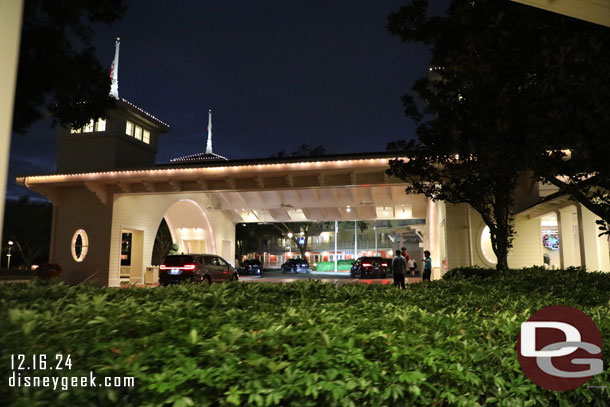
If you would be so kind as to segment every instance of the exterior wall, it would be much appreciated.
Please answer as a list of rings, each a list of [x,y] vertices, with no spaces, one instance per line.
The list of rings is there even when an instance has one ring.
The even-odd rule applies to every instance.
[[[540,218],[529,219],[522,217],[515,218],[515,237],[513,241],[513,247],[509,253],[508,260],[509,267],[516,268],[529,267],[534,265],[543,266],[543,247],[541,237],[541,231]]]
[[[232,242],[230,254],[230,258],[225,259],[233,265],[234,261],[235,226],[230,217],[221,211],[206,209],[211,206],[209,195],[204,193],[193,193],[171,194],[120,195],[116,196],[113,205],[112,227],[109,251],[110,260],[108,269],[109,277],[108,286],[120,286],[120,261],[121,237],[122,231],[126,229],[143,231],[143,267],[142,271],[132,270],[132,276],[136,277],[144,274],[144,268],[150,264],[155,237],[160,223],[168,210],[173,204],[181,200],[190,200],[200,206],[207,215],[214,235],[215,252],[220,255],[224,240]]]
[[[508,257],[508,263],[510,268],[520,268],[543,264],[540,220],[539,218],[529,219],[522,217],[515,217],[515,236],[513,242],[513,247],[510,251]],[[481,233],[485,225],[481,216],[474,209],[470,208],[470,240],[472,243],[472,265],[482,267],[495,267],[495,265],[487,261],[483,255],[481,248]]]
[[[154,166],[156,150],[151,146],[126,135],[118,134],[111,134],[107,132],[100,132],[72,134],[66,133],[60,135],[58,142],[58,173],[71,173],[99,171],[103,170],[148,167]]]
[[[59,263],[63,269],[61,278],[69,284],[76,284],[88,279],[102,285],[108,285],[108,267],[109,263],[108,254],[110,247],[110,228],[112,216],[112,207],[103,205],[92,192],[82,188],[67,188],[61,190],[58,202],[54,206],[54,214],[50,255],[52,263]],[[84,229],[88,236],[89,245],[87,254],[82,262],[77,262],[72,258],[71,246],[74,233],[80,229]]]
[[[99,171],[114,168],[117,137],[109,135],[105,132],[94,132],[96,133],[74,134],[60,134],[58,140],[58,156],[57,169],[58,173],[73,173]],[[65,133],[65,130],[59,132]]]

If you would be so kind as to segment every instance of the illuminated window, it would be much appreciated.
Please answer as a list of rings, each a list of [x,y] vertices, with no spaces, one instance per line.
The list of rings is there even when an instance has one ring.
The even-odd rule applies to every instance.
[[[101,132],[105,131],[106,129],[106,120],[101,118],[97,120],[96,127],[96,131]]]
[[[83,128],[83,132],[93,132],[94,130],[94,122],[92,118],[89,123],[86,124]]]
[[[146,130],[144,130],[143,133],[143,139],[142,141],[148,144],[150,143],[150,132]]]
[[[141,140],[142,140],[142,128],[138,126],[135,126],[135,133],[134,135],[136,139]]]
[[[133,123],[132,123],[128,121],[126,123],[126,134],[130,136],[133,136]]]
[[[480,245],[481,252],[484,258],[484,260],[493,265],[497,264],[497,259],[493,249],[490,234],[490,230],[488,226],[486,226],[481,230]]]
[[[85,258],[88,251],[88,237],[84,229],[80,229],[75,232],[72,240],[71,249],[73,259],[77,262],[82,262]]]
[[[70,132],[71,132],[71,134],[81,133],[81,128],[72,128]]]

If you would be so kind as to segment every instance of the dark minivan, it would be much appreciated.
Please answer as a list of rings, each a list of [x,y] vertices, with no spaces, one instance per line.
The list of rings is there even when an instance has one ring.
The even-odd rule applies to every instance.
[[[226,281],[235,281],[239,279],[233,266],[217,255],[209,254],[182,254],[180,255],[171,255],[167,256],[159,268],[159,284],[164,285],[173,284],[183,282],[205,282],[209,284],[213,282]]]

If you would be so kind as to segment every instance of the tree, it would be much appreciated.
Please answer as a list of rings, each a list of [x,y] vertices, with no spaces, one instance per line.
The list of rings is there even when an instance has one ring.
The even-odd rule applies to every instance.
[[[253,223],[247,224],[243,223],[236,225],[236,249],[235,256],[241,261],[243,257],[249,253],[256,252],[261,249],[261,243],[265,246],[267,241],[281,236],[277,229],[270,224],[261,224]],[[262,251],[265,251],[264,246]]]
[[[608,106],[608,67],[594,66],[597,56],[607,62],[607,38],[603,39],[604,28],[509,1],[485,0],[453,0],[445,16],[427,17],[427,0],[414,0],[389,17],[388,29],[407,42],[419,42],[430,46],[432,52],[429,77],[418,80],[411,89],[426,103],[424,112],[410,94],[403,97],[407,115],[416,120],[418,142],[396,142],[389,145],[389,149],[409,158],[409,160],[393,160],[387,172],[411,183],[407,193],[422,193],[431,198],[454,203],[468,203],[479,212],[490,229],[493,250],[497,256],[499,269],[507,268],[507,257],[513,237],[513,193],[518,177],[533,168],[539,176],[542,162],[560,148],[579,145],[590,127],[598,128],[598,124],[585,125],[572,123],[568,129],[579,127],[580,132],[572,131],[564,135],[560,128],[576,117],[585,121],[600,118],[603,128],[607,129],[608,118],[602,114],[590,115],[591,104],[596,101]],[[594,98],[584,103],[573,96],[585,97],[590,86],[598,87],[607,99]],[[555,183],[556,169],[548,169],[544,175],[546,180]],[[575,58],[566,70],[564,58]],[[587,80],[591,72],[601,75],[593,80]],[[571,86],[563,86],[564,79]],[[559,119],[558,126],[552,121]]]
[[[610,28],[567,18],[555,20],[554,32],[560,32],[560,36],[547,38],[548,47],[558,51],[551,53],[547,52],[544,62],[545,75],[537,74],[537,84],[544,99],[554,103],[544,103],[539,99],[533,100],[541,105],[529,112],[530,129],[541,139],[548,140],[552,147],[531,164],[537,175],[546,182],[555,185],[562,192],[566,192],[601,219],[598,223],[603,234],[610,234],[610,167],[608,157],[610,149],[610,114]]]
[[[14,249],[13,254],[17,254],[18,258],[10,264],[17,266],[21,262],[28,270],[36,262],[48,262],[49,254],[49,244],[51,232],[52,212],[52,205],[47,202],[42,202],[30,201],[26,195],[18,200],[6,200],[5,214],[3,230],[4,235],[3,240],[5,243],[11,239],[14,243]]]
[[[38,0],[25,0],[24,7],[22,33],[13,123],[13,131],[24,134],[30,126],[42,117],[45,110],[51,114],[54,122],[66,126],[81,127],[93,118],[103,117],[106,110],[114,105],[114,99],[109,97],[110,81],[108,70],[104,69],[98,60],[92,42],[92,32],[91,24],[100,22],[109,24],[123,17],[126,11],[125,0],[61,2]]]
[[[178,250],[174,248],[175,244],[174,243],[167,223],[164,218],[163,218],[158,229],[155,239],[152,255],[151,264],[156,265],[162,264],[166,256],[173,250]]]

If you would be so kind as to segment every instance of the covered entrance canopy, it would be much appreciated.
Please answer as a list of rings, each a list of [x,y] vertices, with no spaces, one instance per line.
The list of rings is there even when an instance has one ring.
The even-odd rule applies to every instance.
[[[175,242],[190,218],[194,219],[191,228],[199,230],[206,242],[195,246],[221,255],[229,261],[234,261],[235,223],[260,222],[289,222],[351,220],[430,219],[430,205],[424,196],[405,194],[403,181],[385,174],[391,154],[378,154],[213,162],[193,165],[182,163],[148,169],[34,176],[21,178],[17,181],[50,198],[56,207],[51,258],[62,264],[77,281],[93,272],[85,267],[89,258],[96,263],[90,265],[102,274],[99,265],[107,265],[109,285],[118,284],[121,235],[123,230],[142,231],[143,268],[150,263],[155,236],[161,219],[167,218]],[[89,230],[89,254],[84,261],[76,263],[67,255],[74,228]],[[438,232],[426,229],[426,236],[438,239]],[[97,255],[94,247],[96,242],[105,241]],[[192,239],[193,232],[185,240]]]

